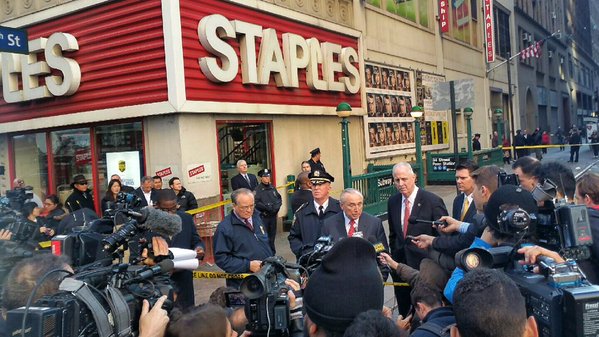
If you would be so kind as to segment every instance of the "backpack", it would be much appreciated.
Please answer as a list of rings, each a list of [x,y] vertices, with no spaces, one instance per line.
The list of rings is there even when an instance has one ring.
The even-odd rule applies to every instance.
[[[434,321],[430,321],[423,324],[416,329],[417,330],[423,330],[431,333],[439,337],[450,337],[450,332],[451,326],[455,325],[454,324],[450,324],[445,326],[443,326]]]

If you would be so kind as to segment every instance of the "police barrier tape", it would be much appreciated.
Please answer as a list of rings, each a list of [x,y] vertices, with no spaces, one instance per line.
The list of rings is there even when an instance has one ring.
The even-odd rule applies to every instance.
[[[580,147],[585,146],[599,145],[599,143],[584,143],[582,144],[554,144],[538,145],[516,146],[502,146],[502,150],[511,150],[516,149],[514,150],[527,149],[536,149],[565,147],[578,146]]]
[[[193,271],[193,279],[242,279],[252,274],[244,273],[239,274],[220,272],[215,272]],[[406,283],[392,282],[382,282],[386,286],[398,286],[405,287],[410,286]]]

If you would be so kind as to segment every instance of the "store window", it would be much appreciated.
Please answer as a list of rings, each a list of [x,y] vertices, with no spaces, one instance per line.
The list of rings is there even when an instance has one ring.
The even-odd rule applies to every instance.
[[[258,171],[264,168],[273,169],[272,164],[271,123],[217,122],[221,179],[221,186],[224,194],[232,192],[230,188],[230,181],[232,177],[238,174],[236,164],[238,160],[243,159],[248,163],[248,172],[257,175]]]
[[[406,19],[419,24],[424,27],[429,28],[429,0],[366,0],[371,5],[383,9],[391,13],[402,17]]]
[[[20,135],[12,137],[12,144],[14,151],[14,160],[16,164],[14,168],[15,176],[23,180],[26,186],[33,186],[33,192],[42,199],[48,194],[48,160],[46,137],[46,133],[35,133],[33,134]]]
[[[499,56],[503,58],[507,58],[509,53],[511,53],[510,30],[509,17],[510,19],[509,13],[506,12],[496,7],[494,9],[495,38],[496,52]]]
[[[135,187],[139,187],[141,175],[144,175],[143,169],[145,160],[143,150],[142,122],[129,123],[114,125],[99,126],[95,128],[96,152],[97,158],[98,186],[100,186],[100,195],[104,194],[111,175],[116,173],[120,176],[124,184]]]
[[[145,157],[142,125],[140,121],[126,123],[58,130],[37,133],[13,135],[11,139],[13,159],[11,172],[15,172],[13,178],[18,177],[24,180],[26,185],[34,186],[34,192],[42,199],[49,194],[56,194],[63,204],[71,193],[72,189],[70,185],[74,176],[80,174],[85,176],[88,182],[88,188],[92,189],[96,203],[96,208],[99,209],[99,201],[104,194],[109,177],[114,173],[119,173],[126,184],[138,187],[140,179],[144,172]]]
[[[90,137],[90,128],[79,128],[77,129],[63,130],[50,132],[53,162],[53,183],[60,201],[63,205],[66,200],[72,191],[71,183],[74,176],[80,174],[85,176],[88,182],[88,188],[93,190],[94,186],[92,163],[92,157]]]
[[[450,2],[451,6],[450,14],[452,23],[450,32],[451,36],[458,40],[474,46],[478,46],[478,9],[477,0],[455,0]]]

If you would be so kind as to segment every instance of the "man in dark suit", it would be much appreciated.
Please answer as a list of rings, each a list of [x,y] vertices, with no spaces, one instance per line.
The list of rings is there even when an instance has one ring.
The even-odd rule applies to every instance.
[[[414,236],[425,234],[436,236],[437,232],[430,224],[413,221],[409,219],[429,220],[430,221],[437,220],[448,213],[442,199],[434,194],[416,187],[416,177],[409,163],[402,162],[393,166],[393,177],[395,185],[399,192],[388,200],[389,244],[392,257],[395,261],[402,262],[414,268],[418,269],[422,259],[429,255],[424,251],[418,248],[412,241],[407,238],[408,235]],[[405,287],[395,287],[399,313],[405,317],[409,309],[410,299],[410,289]],[[398,277],[392,274],[395,281]]]
[[[340,205],[343,211],[326,219],[323,224],[322,236],[331,236],[334,242],[347,237],[360,236],[374,243],[379,243],[383,244],[387,252],[389,248],[386,235],[381,220],[378,218],[363,212],[363,196],[360,191],[352,188],[347,188],[340,194]]]
[[[456,185],[459,192],[453,202],[452,217],[463,222],[472,223],[473,219],[476,214],[476,207],[474,204],[474,197],[475,181],[471,174],[478,169],[478,165],[472,161],[469,160],[459,164],[456,168]],[[473,238],[470,238],[458,235],[460,233],[454,233],[451,235],[444,235],[437,237],[424,234],[418,235],[415,240],[418,247],[422,249],[427,249],[432,246],[433,249],[441,253],[453,256],[459,251],[469,247],[472,242]],[[453,264],[449,266],[452,271]]]
[[[152,177],[144,176],[141,180],[141,184],[139,188],[135,189],[133,193],[141,199],[141,203],[139,207],[141,208],[147,206],[153,206],[157,199],[156,194],[156,190],[153,189],[153,181]]]
[[[241,188],[245,188],[254,191],[258,185],[258,181],[255,175],[248,172],[248,166],[246,160],[239,160],[236,165],[238,170],[239,174],[235,176],[231,179],[231,192]]]
[[[298,175],[297,182],[299,182],[299,187],[296,189],[291,198],[291,207],[294,214],[299,208],[302,205],[313,200],[311,188],[312,187],[310,179],[308,178],[309,172],[303,172]]]

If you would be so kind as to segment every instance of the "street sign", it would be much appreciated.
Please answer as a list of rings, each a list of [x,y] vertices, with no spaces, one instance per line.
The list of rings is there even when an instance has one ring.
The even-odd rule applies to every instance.
[[[29,54],[28,43],[28,35],[26,30],[6,27],[0,26],[0,52],[6,52],[24,54]]]

